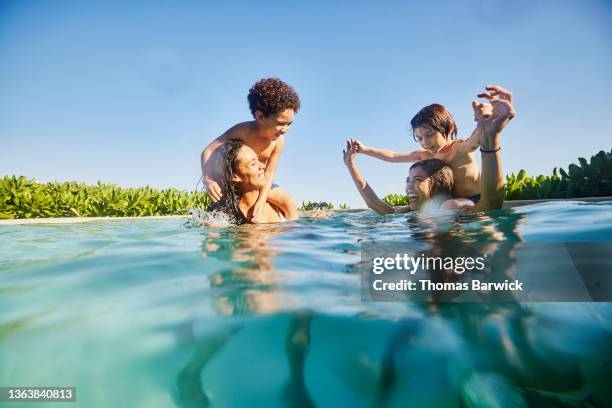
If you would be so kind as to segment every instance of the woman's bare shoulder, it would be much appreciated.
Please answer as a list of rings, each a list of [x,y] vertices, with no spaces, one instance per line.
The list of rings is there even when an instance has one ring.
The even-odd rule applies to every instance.
[[[474,209],[474,203],[472,200],[465,198],[456,198],[454,199],[447,200],[442,204],[441,208],[445,210],[458,210],[469,211]]]

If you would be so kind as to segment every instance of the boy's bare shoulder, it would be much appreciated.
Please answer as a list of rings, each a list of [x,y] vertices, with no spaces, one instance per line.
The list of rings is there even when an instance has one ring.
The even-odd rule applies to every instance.
[[[467,142],[467,140],[465,139],[460,139],[452,141],[448,147],[447,154],[449,158],[458,157],[464,157],[469,156],[469,152],[462,148]]]
[[[283,136],[279,136],[276,140],[268,141],[262,145],[257,145],[259,146],[252,147],[257,153],[260,160],[265,161],[269,160],[273,155],[277,156],[281,154],[284,143],[284,134]]]
[[[283,147],[285,142],[285,136],[283,135],[281,135],[274,141],[271,143],[276,147]]]
[[[420,150],[416,150],[412,153],[414,153],[418,154],[418,160],[424,160],[436,158],[436,156],[430,152],[426,150],[422,149],[418,149]]]
[[[451,141],[448,146],[450,150],[455,150],[465,142],[465,140],[463,139],[458,139]]]
[[[238,139],[248,144],[249,136],[252,132],[252,122],[243,122],[235,125],[230,128],[223,133],[221,137],[224,141],[232,139]]]

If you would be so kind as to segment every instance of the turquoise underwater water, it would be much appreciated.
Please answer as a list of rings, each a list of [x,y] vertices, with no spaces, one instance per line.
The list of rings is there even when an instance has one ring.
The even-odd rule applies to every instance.
[[[336,214],[324,219],[307,218],[288,224],[223,228],[196,228],[179,219],[94,222],[85,224],[0,226],[0,386],[77,386],[77,403],[56,403],[57,407],[278,406],[612,406],[612,303],[531,302],[479,303],[362,302],[359,269],[361,243],[386,241],[478,243],[503,242],[612,242],[612,202],[592,204],[563,202],[533,205],[483,214],[465,214],[444,219],[408,215],[380,217],[369,211]],[[520,259],[509,255],[501,261],[515,268]]]

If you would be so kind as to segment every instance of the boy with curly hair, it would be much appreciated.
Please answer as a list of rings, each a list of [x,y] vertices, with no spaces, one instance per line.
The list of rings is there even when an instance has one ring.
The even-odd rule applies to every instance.
[[[284,135],[293,122],[294,116],[300,108],[299,96],[291,86],[276,78],[267,78],[260,80],[251,87],[248,96],[249,107],[254,120],[237,124],[229,129],[210,143],[201,154],[201,164],[205,188],[213,202],[218,202],[223,193],[221,184],[224,162],[221,146],[227,141],[233,139],[241,140],[255,151],[260,162],[266,165],[264,175],[266,182],[260,193],[251,213],[247,217],[253,222],[257,222],[267,201],[281,209],[295,207],[296,203],[290,194],[273,183],[275,172],[285,141]]]

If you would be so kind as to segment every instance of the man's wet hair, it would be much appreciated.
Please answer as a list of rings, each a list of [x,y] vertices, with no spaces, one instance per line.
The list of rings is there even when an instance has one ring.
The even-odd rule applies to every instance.
[[[423,108],[412,118],[411,122],[413,137],[416,142],[416,137],[414,133],[415,129],[422,126],[427,125],[438,131],[446,138],[456,139],[457,135],[457,127],[454,119],[451,114],[445,106],[438,104],[432,104]]]
[[[439,195],[451,196],[454,186],[454,174],[451,167],[449,166],[443,161],[439,159],[425,159],[427,160],[416,161],[409,169],[418,168],[423,168],[431,180],[431,191],[430,196],[433,197]]]
[[[287,109],[292,109],[296,114],[300,107],[300,100],[298,95],[292,87],[279,79],[275,78],[267,78],[259,80],[250,89],[247,97],[251,113],[255,118],[255,111],[261,111],[265,117],[281,112]]]

